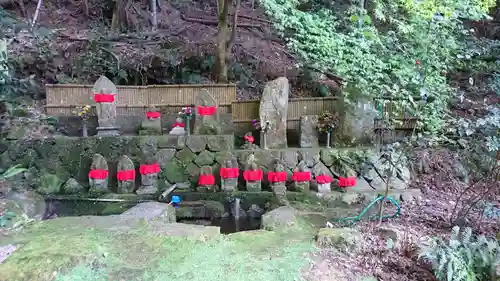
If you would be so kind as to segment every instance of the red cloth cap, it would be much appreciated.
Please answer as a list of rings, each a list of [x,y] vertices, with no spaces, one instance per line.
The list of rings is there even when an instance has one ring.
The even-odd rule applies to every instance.
[[[107,94],[95,93],[94,96],[94,101],[97,103],[101,103],[108,102],[110,103],[115,101],[115,95],[113,94]]]
[[[268,175],[268,181],[272,183],[277,182],[285,182],[287,178],[287,173],[285,172],[269,172]]]
[[[173,126],[173,128],[177,127],[181,127],[184,128],[185,126],[185,124],[180,122],[175,122]]]
[[[351,187],[356,185],[357,183],[357,178],[355,177],[349,177],[345,178],[339,177],[339,186],[342,187]]]
[[[94,179],[105,179],[107,178],[109,173],[108,170],[91,170],[88,175],[89,178]]]
[[[161,116],[160,112],[146,112],[146,117],[152,119],[156,119],[161,117]]]
[[[298,182],[307,182],[311,180],[311,173],[307,171],[305,172],[294,172],[292,176],[292,180]]]
[[[221,168],[220,170],[220,174],[221,178],[227,179],[230,178],[238,178],[239,174],[239,169],[237,168]]]
[[[215,177],[211,174],[209,175],[201,175],[199,176],[198,185],[202,185],[200,186],[207,185],[214,185],[215,183]]]
[[[135,180],[136,175],[136,171],[134,170],[122,170],[117,172],[117,180],[120,181],[126,181]]]
[[[155,164],[146,165],[144,164],[140,165],[139,171],[141,175],[152,174],[158,173],[160,172],[160,168],[159,164],[155,163]]]
[[[316,177],[316,181],[318,184],[322,184],[331,183],[333,180],[330,176],[326,175],[319,175]]]
[[[245,172],[244,170],[243,176],[246,182],[247,181],[261,181],[263,178],[263,171],[261,170],[246,170]]]
[[[216,107],[214,106],[199,106],[197,107],[198,113],[199,115],[204,116],[214,115],[216,112]]]
[[[252,143],[254,142],[254,137],[252,136],[244,136],[244,139],[249,142]]]

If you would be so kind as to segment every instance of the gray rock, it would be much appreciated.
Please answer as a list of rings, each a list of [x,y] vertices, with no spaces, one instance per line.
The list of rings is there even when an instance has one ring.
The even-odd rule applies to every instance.
[[[17,250],[17,246],[10,244],[4,246],[0,246],[0,264],[8,258],[13,252]]]
[[[319,147],[319,138],[317,126],[318,126],[318,115],[306,115],[300,117],[300,147],[305,148]]]
[[[145,203],[140,203],[128,210],[121,214],[120,216],[127,218],[145,219],[149,221],[158,219],[167,223],[175,223],[176,219],[175,208],[169,204],[156,202],[143,202]]]
[[[343,253],[349,253],[356,252],[360,249],[361,243],[363,239],[362,235],[357,231],[353,229],[349,228],[323,228],[318,231],[316,238],[317,245],[321,248],[334,248]]]
[[[278,228],[285,227],[289,227],[295,225],[297,222],[297,214],[296,210],[291,207],[287,206],[282,206],[264,214],[262,217],[261,227],[266,230],[274,230]]]
[[[6,197],[0,200],[0,209],[8,210],[14,212],[17,217],[21,218],[24,213],[28,218],[38,219],[42,219],[44,213],[46,209],[46,204],[44,198],[37,193],[33,191],[27,190],[21,190],[8,193]]]
[[[69,178],[64,184],[62,188],[64,193],[69,194],[79,194],[84,192],[85,191],[84,187],[73,178]]]
[[[259,112],[260,122],[262,126],[268,123],[269,125],[269,129],[266,134],[266,140],[267,148],[271,149],[280,148],[287,148],[287,133],[286,135],[289,91],[289,83],[288,79],[284,77],[280,77],[280,78],[267,82],[264,88],[260,104]],[[261,135],[261,141],[265,138]],[[261,142],[261,147],[263,146],[263,142]]]

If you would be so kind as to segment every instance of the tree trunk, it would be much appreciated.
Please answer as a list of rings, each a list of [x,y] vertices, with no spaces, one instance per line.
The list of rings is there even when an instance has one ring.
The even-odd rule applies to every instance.
[[[229,38],[228,15],[229,10],[230,0],[219,0],[218,3],[219,19],[218,23],[217,44],[216,62],[215,69],[216,73],[215,74],[217,83],[227,83],[228,81],[227,73],[228,69],[227,64],[227,45]]]
[[[126,7],[126,1],[122,0],[114,0],[115,2],[115,7],[114,5],[112,20],[111,25],[111,29],[117,31],[125,30],[127,27],[125,5]]]
[[[158,24],[157,17],[157,0],[150,0],[151,9],[152,17],[152,31],[156,31],[157,29]]]

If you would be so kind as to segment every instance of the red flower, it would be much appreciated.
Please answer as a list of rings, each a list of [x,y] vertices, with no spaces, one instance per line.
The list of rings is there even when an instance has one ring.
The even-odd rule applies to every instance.
[[[415,63],[416,65],[420,65],[421,64],[420,60],[416,60]]]

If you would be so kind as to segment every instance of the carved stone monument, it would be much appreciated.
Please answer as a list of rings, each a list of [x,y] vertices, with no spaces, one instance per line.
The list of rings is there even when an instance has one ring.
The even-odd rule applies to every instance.
[[[231,192],[237,190],[239,171],[237,160],[234,158],[230,159],[228,159],[223,163],[223,167],[220,168],[221,186],[222,191],[227,192]]]
[[[133,193],[135,189],[135,183],[136,173],[134,164],[128,156],[124,155],[120,157],[117,166],[117,182],[118,188],[117,193]]]
[[[319,147],[319,143],[318,124],[318,115],[305,115],[300,117],[300,148],[308,148]]]
[[[288,79],[284,77],[281,77],[277,79],[266,83],[262,96],[260,104],[260,125],[268,124],[269,126],[263,137],[264,132],[261,132],[261,140],[265,139],[265,144],[268,149],[287,148],[287,136],[286,132],[287,128],[287,115],[288,109],[289,87]],[[264,142],[261,141],[261,148],[264,148]]]
[[[255,160],[255,156],[253,154],[248,157],[248,158],[243,175],[244,179],[246,182],[246,187],[247,191],[254,192],[259,192],[262,190],[261,185],[263,177],[263,170],[259,168],[259,167]]]
[[[186,133],[185,126],[183,118],[179,117],[177,117],[172,129],[169,133],[171,135],[185,135]]]
[[[162,133],[161,120],[161,113],[153,106],[149,106],[144,118],[142,122],[141,123],[141,128],[139,132],[139,135],[161,135]]]
[[[209,135],[216,135],[221,133],[221,124],[219,123],[218,108],[217,102],[207,89],[202,89],[198,94],[196,99],[195,110],[195,117],[194,134]]]
[[[117,91],[116,86],[109,79],[102,75],[95,83],[93,88],[94,100],[97,104],[96,108],[97,112],[98,121],[97,134],[99,136],[115,136],[120,135],[120,131],[117,125],[116,95]]]
[[[160,165],[153,160],[147,160],[145,164],[140,164],[139,171],[141,175],[141,185],[136,192],[138,194],[154,194],[158,192],[158,175],[160,172]]]
[[[90,185],[89,193],[94,194],[100,194],[109,193],[108,183],[109,173],[108,165],[106,159],[102,155],[98,154],[94,154],[90,168],[90,171],[88,175],[89,179],[89,187]]]
[[[294,182],[294,186],[296,191],[303,191],[301,192],[309,191],[310,187],[311,175],[311,171],[306,167],[305,162],[301,161],[295,169],[292,178]]]

